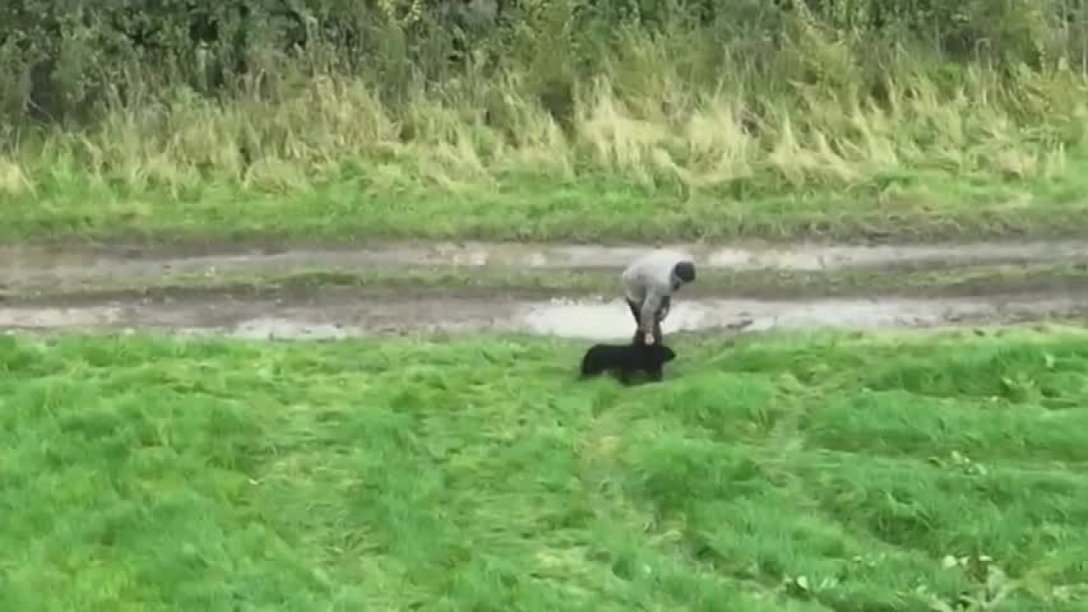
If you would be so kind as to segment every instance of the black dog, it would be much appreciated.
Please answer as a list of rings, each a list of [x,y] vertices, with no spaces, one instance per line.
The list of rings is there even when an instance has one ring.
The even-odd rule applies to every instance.
[[[582,361],[581,372],[583,378],[598,375],[606,371],[618,372],[621,382],[629,384],[633,374],[641,371],[647,374],[651,381],[660,381],[663,377],[663,365],[676,357],[676,353],[671,348],[658,343],[650,345],[620,345],[598,344],[591,347],[585,354]]]

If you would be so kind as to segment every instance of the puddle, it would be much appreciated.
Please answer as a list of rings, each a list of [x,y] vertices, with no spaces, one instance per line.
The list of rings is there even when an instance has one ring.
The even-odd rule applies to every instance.
[[[531,302],[469,298],[426,298],[407,301],[361,299],[342,296],[336,299],[303,301],[216,299],[173,303],[115,302],[67,307],[0,307],[0,328],[11,330],[150,330],[186,333],[210,333],[250,339],[335,339],[359,335],[415,333],[527,332],[532,334],[605,341],[627,341],[633,332],[633,320],[622,300],[595,300]],[[713,299],[677,301],[663,327],[665,332],[723,333],[743,326],[745,331],[832,328],[864,330],[931,327],[1029,321],[1088,313],[1088,295],[1065,295],[995,298],[896,299],[748,300]]]
[[[662,327],[664,333],[724,330],[743,326],[744,331],[762,331],[774,329],[805,329],[834,328],[868,330],[899,328],[917,328],[1001,320],[1008,317],[1019,319],[1050,316],[1068,316],[1077,310],[1077,304],[1067,297],[1043,300],[999,302],[982,299],[949,299],[921,300],[903,299],[772,301],[713,299],[676,303]],[[527,330],[533,333],[606,340],[631,338],[633,321],[625,304],[621,300],[607,303],[561,303],[530,307],[522,319]]]
[[[384,244],[355,248],[301,249],[248,249],[223,245],[220,249],[169,247],[81,246],[56,247],[22,246],[0,247],[0,284],[87,281],[99,278],[139,280],[169,273],[200,274],[283,272],[292,269],[320,269],[332,272],[371,268],[424,266],[487,267],[530,270],[619,269],[652,246],[544,245],[472,242],[468,243]],[[884,246],[803,244],[779,247],[726,247],[710,245],[683,245],[704,269],[814,271],[825,271],[854,268],[933,267],[1041,263],[1088,263],[1088,241],[1040,241],[1036,242]]]
[[[83,303],[64,303],[58,298],[45,298],[37,304],[0,306],[0,328],[34,330],[146,329],[176,332],[225,334],[246,338],[334,339],[364,334],[506,331],[589,339],[626,341],[633,332],[633,322],[622,300],[536,301],[497,295],[369,296],[348,291],[339,295],[307,294],[280,298],[207,294],[160,302],[132,297],[91,297]],[[213,249],[98,247],[0,247],[0,288],[14,289],[19,283],[62,288],[66,282],[96,282],[96,278],[137,282],[173,273],[203,274],[285,272],[293,268],[356,271],[369,267],[428,266],[502,267],[538,270],[620,268],[651,247],[620,246],[436,243],[377,245],[362,248],[313,250]],[[1052,288],[1048,293],[1022,291],[1017,297],[990,295],[983,297],[755,300],[679,298],[664,326],[665,333],[725,331],[749,321],[746,331],[828,327],[866,329],[945,326],[1064,317],[1088,312],[1088,298]],[[910,267],[1059,262],[1088,264],[1088,242],[1041,242],[895,246],[799,245],[775,248],[687,246],[705,269],[815,271],[848,268]]]
[[[353,335],[351,330],[335,324],[320,323],[312,324],[300,321],[272,318],[261,318],[243,322],[234,328],[232,335],[239,338],[257,340],[270,339],[309,339],[316,340],[341,339]],[[199,333],[203,330],[197,328],[191,328],[180,331],[191,333]]]

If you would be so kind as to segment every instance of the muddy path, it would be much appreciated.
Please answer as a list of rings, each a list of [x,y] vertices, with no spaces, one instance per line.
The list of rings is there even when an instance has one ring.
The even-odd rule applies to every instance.
[[[651,246],[542,245],[501,243],[395,243],[352,248],[291,248],[233,245],[190,247],[172,246],[142,247],[118,245],[52,246],[0,246],[0,285],[88,282],[97,279],[127,279],[156,278],[166,274],[189,274],[264,273],[294,268],[333,271],[445,266],[464,268],[513,269],[540,271],[618,269]],[[751,246],[678,245],[692,253],[703,270],[751,271],[755,270],[828,271],[851,269],[935,269],[984,265],[1057,263],[1066,264],[1088,264],[1088,241],[1041,241],[1031,242],[880,246],[803,244],[771,247]]]
[[[632,324],[626,306],[611,294],[523,285],[529,277],[591,270],[611,279],[622,266],[651,246],[599,247],[582,245],[436,244],[406,243],[347,249],[210,248],[95,246],[67,247],[0,247],[0,329],[38,331],[81,330],[152,330],[186,333],[213,333],[254,338],[326,338],[365,334],[500,331],[607,340],[629,338]],[[1088,242],[1040,242],[886,246],[802,245],[783,247],[684,245],[708,273],[702,284],[679,299],[664,327],[667,332],[715,333],[724,331],[811,328],[919,328],[1076,318],[1088,314],[1088,273],[1076,278],[1041,279],[1029,271],[995,283],[963,284],[953,293],[896,290],[897,275],[912,270],[962,270],[976,266],[1049,264],[1088,269]],[[502,286],[388,285],[366,282],[347,286],[306,284],[290,288],[250,286],[241,290],[212,281],[248,275],[254,278],[296,269],[328,273],[436,268],[467,270],[474,276],[514,271],[524,275]],[[723,291],[712,279],[715,273],[749,272],[773,285],[776,273],[795,272],[813,275],[805,284],[788,293]],[[828,296],[821,286],[842,270],[861,270],[886,282],[850,295]],[[178,273],[196,277],[198,282],[171,290],[139,290]],[[127,289],[110,291],[121,280]]]
[[[28,304],[0,306],[0,329],[33,331],[148,330],[182,333],[210,333],[254,339],[322,339],[374,334],[512,332],[571,338],[621,341],[631,337],[632,324],[626,305],[618,299],[576,299],[526,300],[511,296],[418,297],[407,300],[342,290],[317,292],[309,297],[240,299],[236,296],[204,294],[187,298],[92,301],[60,305]],[[906,298],[761,300],[713,298],[677,301],[664,326],[665,333],[687,332],[700,334],[810,328],[871,329],[918,328],[1013,323],[1088,316],[1088,292],[1064,294],[915,299]]]

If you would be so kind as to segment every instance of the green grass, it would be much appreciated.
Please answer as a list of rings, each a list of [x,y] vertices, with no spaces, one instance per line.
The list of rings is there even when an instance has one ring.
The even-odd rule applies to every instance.
[[[975,334],[753,336],[730,346],[714,340],[676,339],[680,355],[665,383],[625,389],[607,379],[574,384],[570,378],[584,344],[502,336],[473,340],[365,340],[320,344],[278,344],[134,337],[20,337],[0,339],[0,608],[7,610],[337,609],[618,610],[912,610],[1006,590],[1005,610],[1080,610],[1088,596],[1084,551],[1088,549],[1088,450],[1082,433],[1088,424],[1088,343],[1079,331],[1016,331]]]
[[[655,187],[589,177],[540,179],[500,178],[490,184],[467,184],[452,191],[411,176],[406,186],[373,186],[362,178],[322,179],[277,191],[212,179],[183,192],[152,186],[137,189],[109,188],[82,176],[10,197],[3,214],[0,241],[8,243],[53,241],[128,240],[156,242],[266,240],[300,242],[352,243],[372,239],[480,239],[591,242],[757,239],[776,241],[803,239],[880,239],[921,241],[1036,236],[1083,236],[1083,222],[1088,216],[1088,201],[1068,194],[1082,193],[1086,164],[1069,166],[1069,175],[1052,181],[1006,182],[997,177],[984,177],[982,186],[965,195],[953,186],[914,185],[911,192],[897,195],[879,186],[880,178],[843,188],[808,190],[784,186],[742,197],[714,189],[687,193],[666,186]],[[1049,194],[1059,185],[1061,195]],[[403,172],[395,166],[386,171]]]

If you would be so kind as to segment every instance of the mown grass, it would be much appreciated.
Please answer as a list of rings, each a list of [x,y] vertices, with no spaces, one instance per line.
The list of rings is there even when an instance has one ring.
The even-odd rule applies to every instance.
[[[1004,596],[1003,610],[1083,609],[1088,479],[1084,474],[1088,352],[1081,332],[1020,330],[987,334],[763,336],[728,346],[714,340],[676,340],[681,355],[664,384],[623,389],[611,380],[571,382],[581,344],[509,337],[286,344],[105,336],[0,339],[0,505],[0,608],[16,610],[166,609],[823,610],[912,610]]]
[[[319,57],[277,58],[253,67],[263,78],[246,80],[220,98],[200,97],[182,85],[133,69],[124,91],[98,122],[82,128],[10,128],[0,147],[0,241],[141,238],[150,240],[268,238],[350,241],[372,238],[476,238],[597,241],[807,237],[912,239],[1082,233],[1088,160],[1088,76],[1065,55],[1030,69],[1025,63],[951,62],[916,39],[889,40],[800,17],[789,21],[769,40],[721,41],[711,29],[625,30],[593,57],[596,70],[578,72],[579,59],[546,35],[494,67],[470,63],[445,79],[399,81],[394,102],[382,95],[392,85],[371,74],[344,73]],[[543,83],[554,76],[562,83],[565,103],[549,102]]]

